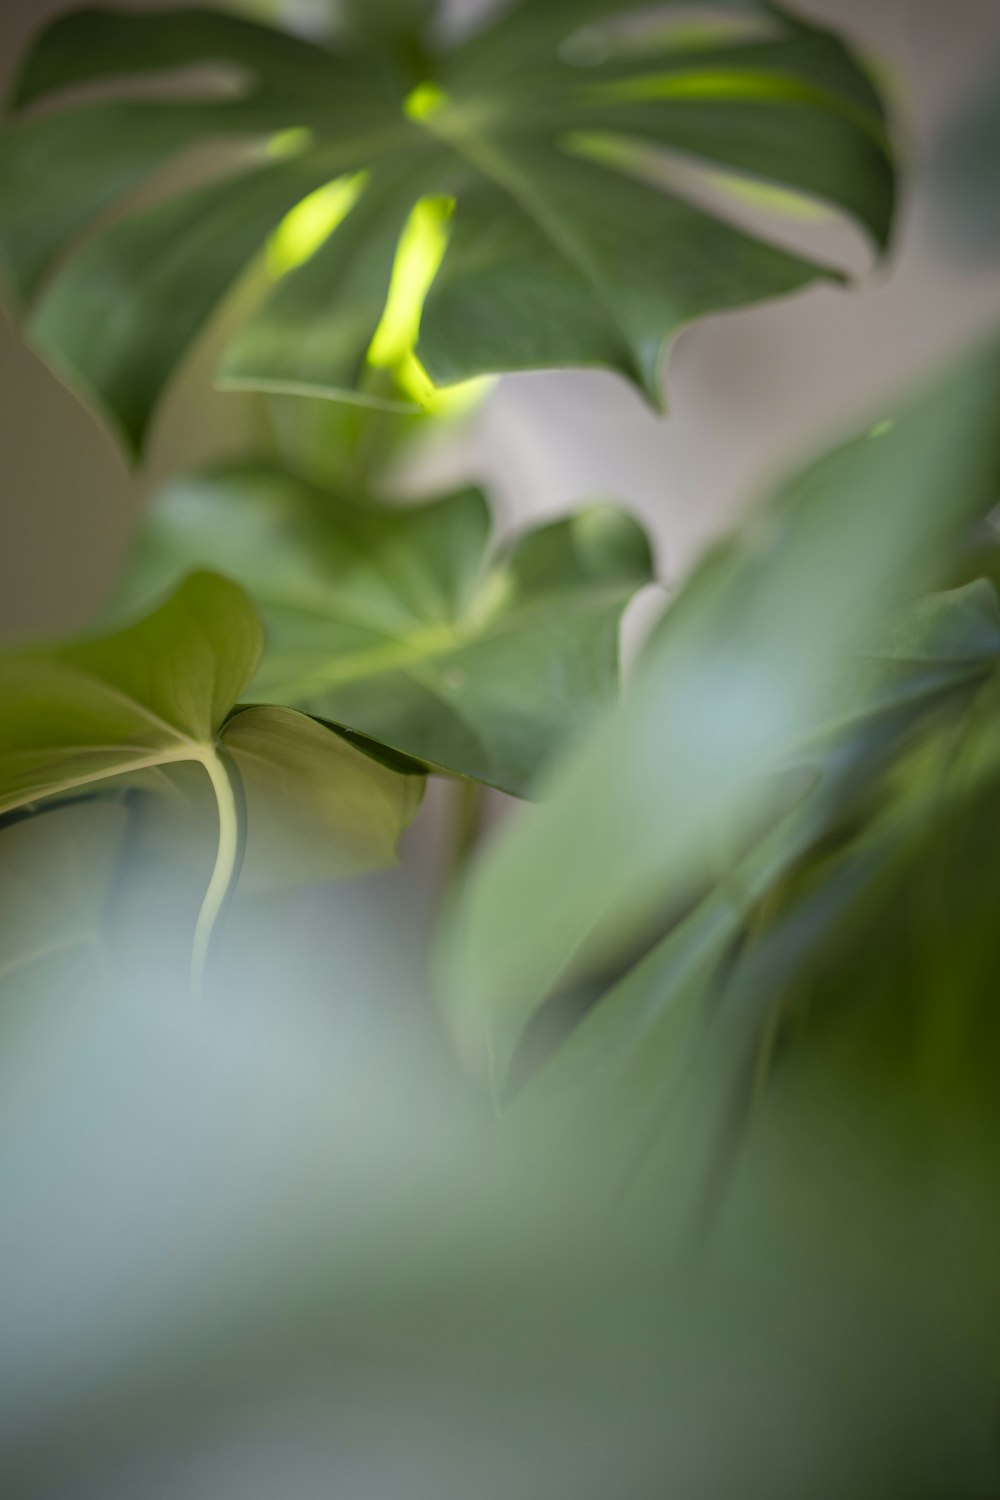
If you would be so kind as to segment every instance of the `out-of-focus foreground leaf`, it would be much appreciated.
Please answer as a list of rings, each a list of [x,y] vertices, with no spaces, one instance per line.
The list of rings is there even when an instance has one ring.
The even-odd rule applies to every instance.
[[[568,764],[548,804],[513,823],[468,881],[447,948],[445,982],[457,1034],[471,1061],[490,1059],[497,1085],[503,1086],[519,1036],[545,997],[587,966],[615,960],[714,877],[740,900],[739,859],[760,820],[773,825],[790,793],[781,773],[801,775],[812,761],[823,797],[822,748],[832,729],[873,707],[873,662],[865,644],[886,634],[878,620],[945,569],[959,537],[996,501],[999,474],[1000,346],[990,343],[932,382],[873,436],[840,448],[794,480],[743,534],[708,559],[659,626],[619,715]],[[919,675],[952,670],[946,660],[910,663]],[[898,664],[889,659],[883,675],[899,693]],[[888,643],[888,656],[913,650],[905,638]],[[961,643],[970,619],[982,634],[975,607],[956,633]]]
[[[956,1162],[937,1136],[934,1153],[877,1068],[862,1089],[862,1045],[790,1054],[708,1240],[660,1176],[634,1205],[565,1190],[590,1140],[553,1155],[536,1132],[513,1158],[498,1149],[487,1101],[403,1047],[381,1013],[414,1002],[412,986],[364,993],[394,945],[371,943],[373,923],[331,922],[339,896],[327,893],[320,942],[306,955],[298,926],[277,988],[258,976],[267,933],[255,937],[234,1005],[187,1008],[155,985],[103,995],[88,1006],[50,992],[0,1055],[0,1201],[4,1207],[0,1443],[6,1487],[47,1500],[73,1493],[158,1500],[293,1493],[298,1500],[397,1494],[435,1500],[498,1499],[516,1492],[547,1500],[617,1488],[640,1500],[661,1495],[667,1472],[685,1493],[800,1500],[948,1494],[971,1500],[995,1488],[996,1158]],[[900,1151],[900,1124],[915,1128],[917,1150]]]
[[[619,621],[629,597],[653,576],[649,547],[642,530],[624,511],[599,505],[530,532],[492,557],[489,553],[490,518],[484,496],[472,490],[407,508],[353,503],[277,469],[244,465],[178,481],[160,496],[141,530],[135,557],[121,590],[121,602],[146,604],[194,567],[216,568],[239,581],[262,611],[268,646],[248,691],[254,700],[298,706],[315,717],[348,727],[425,763],[526,796],[550,761],[616,700]]]
[[[43,995],[61,987],[78,994],[84,983],[97,981],[102,973],[100,955],[102,920],[127,820],[123,806],[111,802],[83,801],[15,820],[0,828],[0,991],[6,1008],[15,995]]]
[[[728,223],[725,178],[734,173],[845,212],[884,246],[893,216],[894,178],[881,101],[866,72],[836,36],[761,0],[742,0],[698,30],[682,15],[663,24],[622,24],[643,7],[598,0],[517,0],[449,51],[394,19],[391,6],[357,7],[361,31],[326,48],[212,10],[77,11],[45,30],[22,66],[13,117],[0,138],[0,229],[15,286],[31,304],[31,335],[114,417],[129,443],[140,446],[160,392],[185,349],[228,288],[281,226],[278,285],[227,348],[220,372],[224,384],[377,399],[365,372],[410,358],[419,325],[419,357],[433,381],[449,385],[484,373],[565,365],[603,365],[621,371],[657,400],[662,348],[684,324],[703,314],[786,293],[833,272]],[[131,196],[187,146],[272,142],[271,153],[251,151],[229,175],[136,208]],[[76,85],[112,84],[186,69],[201,71],[161,97],[116,98],[30,114],[31,106]],[[721,207],[699,207],[661,156],[677,153],[713,176]]]
[[[612,1187],[654,1152],[659,1163],[682,1143],[688,1180],[703,1193],[708,1169],[681,1124],[696,1101],[703,1118],[710,1084],[723,1122],[749,1103],[786,1037],[799,1040],[804,1012],[819,1016],[833,1033],[843,1010],[857,1045],[864,1045],[863,1024],[871,1025],[886,1078],[901,1068],[915,1087],[921,1073],[935,1077],[946,1060],[932,1055],[935,1036],[968,1023],[956,1020],[963,974],[978,1008],[993,991],[992,962],[980,932],[982,900],[965,887],[989,888],[984,854],[956,836],[961,822],[987,829],[1000,664],[1000,608],[994,586],[982,580],[960,589],[923,597],[890,615],[849,673],[850,712],[832,717],[828,730],[795,759],[800,773],[808,767],[812,792],[753,843],[742,858],[592,1010],[527,1088],[513,1112],[514,1128],[523,1139],[540,1129],[586,1138],[582,1174]],[[992,1069],[989,1047],[976,1065]]]

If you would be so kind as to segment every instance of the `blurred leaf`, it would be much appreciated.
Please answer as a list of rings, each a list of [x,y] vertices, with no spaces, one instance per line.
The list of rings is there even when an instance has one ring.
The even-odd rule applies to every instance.
[[[434,19],[437,8],[437,0],[342,0],[340,12],[345,25],[359,37],[383,45],[395,42],[412,44],[423,35]]]
[[[549,761],[615,699],[618,680],[618,627],[627,600],[652,577],[649,548],[641,529],[623,511],[601,504],[526,534],[494,557],[489,556],[489,513],[483,496],[471,490],[406,509],[353,503],[277,470],[242,465],[178,482],[162,494],[141,534],[134,565],[124,584],[123,603],[146,603],[195,566],[222,569],[246,588],[262,611],[269,638],[266,653],[249,691],[256,700],[296,705],[318,718],[348,727],[423,762],[526,796]]]
[[[296,206],[341,178],[354,183],[341,207],[227,349],[220,374],[225,384],[379,400],[366,375],[368,350],[389,316],[409,333],[432,380],[447,385],[486,373],[558,365],[605,365],[620,371],[657,401],[662,348],[684,324],[706,313],[785,293],[835,272],[755,238],[674,193],[648,155],[666,149],[827,203],[858,219],[881,247],[889,234],[895,189],[881,103],[867,75],[835,37],[762,2],[742,0],[733,27],[711,30],[698,45],[657,28],[617,36],[623,7],[608,0],[521,0],[450,51],[436,52],[428,35],[399,50],[397,21],[415,19],[426,7],[383,1],[357,9],[368,37],[358,53],[315,46],[235,17],[195,9],[144,13],[88,9],[60,18],[44,32],[25,62],[13,101],[19,113],[0,138],[0,226],[15,284],[34,304],[29,326],[35,339],[115,416],[127,441],[140,447],[157,398],[180,357],[221,296]],[[131,211],[108,227],[100,221],[186,144],[268,140],[272,153],[231,176]],[[21,112],[60,89],[205,66],[237,77],[227,96],[204,79],[171,97],[81,104],[33,118]],[[416,207],[432,200],[444,216],[431,239],[412,232]],[[385,53],[368,45],[389,27]]]
[[[992,674],[964,709],[939,718],[906,745],[868,818],[838,845],[811,854],[778,885],[759,931],[728,976],[720,1001],[730,1031],[722,1054],[737,1069],[753,1063],[758,1095],[792,1049],[817,1052],[833,1072],[849,1054],[852,1089],[878,1095],[891,1088],[911,1121],[932,1121],[939,1147],[972,1134],[995,1145],[1000,1118],[996,1108],[995,1063],[999,1035],[995,1001],[1000,974],[993,898],[994,838],[1000,788],[1000,699],[995,655]]]
[[[1000,670],[1000,608],[994,586],[981,581],[948,593],[927,596],[899,609],[872,631],[864,646],[862,675],[850,674],[852,712],[830,717],[824,733],[797,760],[817,775],[809,794],[778,820],[770,819],[745,856],[596,1004],[517,1106],[531,1128],[552,1117],[577,1135],[585,1123],[595,1147],[587,1153],[589,1172],[600,1152],[616,1178],[661,1134],[722,1002],[733,961],[774,924],[776,913],[791,904],[805,879],[817,887],[816,913],[795,918],[813,943],[828,930],[842,903],[831,902],[830,861],[822,852],[840,832],[837,853],[895,801],[897,785],[927,733],[951,754],[963,722],[975,721],[981,692]],[[788,980],[770,972],[761,1006],[733,1005],[760,1026],[760,1009],[783,1004]],[[940,815],[940,798],[932,795],[925,812]],[[796,954],[799,969],[808,977],[812,960]]]
[[[882,733],[886,719],[908,728],[915,718],[941,700],[956,696],[963,702],[995,671],[1000,653],[1000,605],[995,584],[981,576],[963,586],[916,597],[870,621],[863,641],[843,661],[831,680],[829,701],[820,729],[800,753],[801,761],[808,763],[816,746],[824,748],[839,735],[850,734],[854,751],[867,732]]]
[[[464,1054],[479,1068],[488,1057],[497,1087],[503,1087],[518,1036],[544,997],[584,967],[619,953],[704,874],[706,851],[719,850],[722,875],[761,810],[761,786],[829,727],[831,705],[843,702],[845,662],[864,649],[868,631],[897,594],[935,576],[966,529],[990,510],[1000,486],[1000,345],[980,348],[909,401],[880,435],[839,449],[792,481],[744,535],[708,559],[655,632],[622,710],[568,765],[553,797],[529,819],[514,820],[468,882],[445,953],[444,989]],[[860,706],[871,689],[867,666],[853,686]],[[979,630],[981,594],[969,612]]]
[[[99,947],[103,912],[116,865],[127,816],[121,803],[83,801],[21,818],[0,829],[0,989],[6,1007],[14,994],[37,994],[60,982],[74,987],[85,976],[100,973]]]

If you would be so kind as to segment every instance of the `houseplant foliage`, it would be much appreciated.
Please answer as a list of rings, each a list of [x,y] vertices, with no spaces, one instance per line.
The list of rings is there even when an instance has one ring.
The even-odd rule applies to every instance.
[[[467,886],[445,940],[471,988],[450,990],[467,1055],[489,1027],[498,1084],[523,1019],[506,987],[517,959],[482,924],[482,899],[503,881],[529,966],[550,924],[576,920],[591,880],[613,900],[619,872],[592,819],[623,771],[650,817],[688,795],[702,839],[648,870],[660,935],[514,1098],[487,1166],[465,1096],[434,1085],[434,1110],[445,1110],[447,1150],[411,1074],[360,1075],[369,1113],[356,1111],[351,1028],[337,1030],[332,1055],[311,1031],[293,1056],[295,1088],[311,1097],[295,1136],[297,1172],[268,1173],[268,1135],[288,1127],[286,1094],[261,1086],[283,1054],[280,1023],[234,1049],[253,1084],[233,1088],[233,1018],[203,1007],[193,1038],[129,994],[129,1063],[143,1092],[192,1068],[175,1107],[198,1123],[232,1095],[242,1151],[262,1153],[251,1183],[265,1222],[249,1221],[260,1261],[247,1260],[248,1215],[216,1207],[220,1183],[204,1172],[211,1316],[187,1303],[163,1257],[125,1261],[167,1312],[106,1340],[98,1330],[121,1288],[96,1277],[97,1315],[81,1336],[92,1355],[2,1432],[9,1472],[30,1494],[124,1483],[153,1468],[166,1494],[184,1494],[207,1432],[225,1434],[240,1403],[269,1417],[291,1385],[302,1403],[291,1460],[280,1420],[277,1458],[265,1439],[256,1461],[268,1478],[340,1472],[345,1444],[366,1486],[390,1488],[402,1463],[413,1494],[461,1497],[474,1469],[488,1495],[505,1493],[512,1471],[550,1494],[601,1459],[638,1494],[661,1494],[664,1470],[745,1495],[981,1494],[999,1470],[993,1431],[997,1276],[994,910],[989,882],[996,803],[996,696],[1000,611],[992,583],[937,588],[998,491],[996,343],[981,348],[903,401],[894,415],[798,475],[690,583],[660,624],[621,711],[592,743],[617,747],[619,766],[584,747],[545,803],[491,848]],[[727,733],[702,796],[657,735],[642,763],[623,760],[628,715],[654,712],[656,678],[691,653],[727,669]],[[380,1143],[370,1167],[397,1173],[406,1190],[358,1201],[336,1146],[362,1129]],[[784,620],[796,639],[776,681],[792,685],[795,710],[755,693],[764,724],[742,711],[739,682],[785,641]],[[843,506],[863,532],[868,573],[837,569],[825,593],[816,587],[837,536]],[[211,1469],[220,1494],[238,1493],[246,1471],[222,1442]],[[682,733],[717,732],[718,698],[688,699]],[[589,788],[572,806],[579,833],[553,887],[546,849],[568,835],[566,800]],[[109,1078],[84,1060],[73,1079],[88,1109]],[[272,1202],[298,1214],[302,1237],[291,1255]],[[338,951],[338,977],[359,962],[349,940]],[[300,1168],[321,1152],[323,1192]],[[107,997],[74,1024],[97,1030]],[[350,1101],[344,1119],[324,1115],[342,1095]],[[207,1045],[211,1064],[200,1079],[193,1060]],[[31,822],[84,814],[70,806]]]
[[[289,268],[229,344],[219,373],[224,384],[374,398],[368,354],[405,336],[380,359],[404,363],[419,324],[418,356],[432,380],[445,385],[484,373],[559,365],[603,365],[620,371],[658,402],[660,354],[680,326],[705,313],[788,292],[834,272],[733,226],[726,199],[704,208],[676,188],[660,155],[678,152],[715,175],[735,173],[825,203],[857,220],[881,249],[891,226],[894,190],[883,107],[870,78],[838,38],[771,3],[742,0],[694,27],[686,7],[675,24],[626,25],[641,6],[597,0],[518,0],[452,46],[440,41],[431,4],[348,8],[354,23],[327,45],[313,44],[216,11],[79,10],[55,21],[24,60],[0,150],[0,209],[4,254],[35,339],[114,419],[129,444],[141,446],[158,394],[215,305],[290,212],[305,202],[308,227]],[[219,142],[235,147],[232,167],[198,187],[136,206],[134,192],[186,148]],[[117,86],[114,99],[73,105],[59,91],[101,84]],[[155,97],[119,97],[121,84],[164,76],[169,88]],[[422,225],[423,255],[403,265]],[[223,92],[211,86],[212,69],[225,74]],[[35,190],[40,177],[50,185],[42,203]]]
[[[229,380],[356,397],[349,457],[286,452],[177,479],[149,508],[105,623],[80,638],[0,653],[0,980],[0,1192],[5,1202],[2,1468],[11,1493],[38,1496],[398,1495],[424,1500],[603,1494],[884,1500],[996,1494],[998,1280],[995,871],[998,794],[1000,347],[995,336],[952,362],[778,489],[704,559],[660,617],[617,704],[617,629],[628,598],[652,576],[646,538],[625,513],[601,504],[498,544],[477,490],[407,506],[378,493],[369,408],[413,381],[417,358],[438,381],[542,363],[606,363],[654,394],[659,348],[684,318],[806,283],[817,270],[649,180],[649,142],[833,203],[885,241],[893,193],[879,104],[863,71],[837,40],[772,5],[732,4],[648,28],[610,0],[527,0],[446,46],[429,0],[357,0],[322,47],[210,12],[80,11],[54,24],[24,63],[17,113],[0,142],[0,231],[36,337],[85,382],[137,446],[168,374],[224,289],[268,238],[277,284],[226,354]],[[440,1016],[427,1016],[398,913],[367,920],[330,881],[390,865],[431,771],[533,798],[452,882],[436,958]],[[177,880],[200,1006],[157,964],[156,924],[121,937],[126,899]],[[131,192],[193,141],[238,145],[218,181],[138,208]],[[241,68],[235,96],[201,75],[153,97],[69,103],[59,89],[227,61]],[[317,973],[279,895],[222,916],[243,868],[245,892],[313,882],[332,938]],[[981,143],[989,112],[956,130],[949,184],[970,221],[995,161]],[[493,1099],[435,1050],[444,1031]]]
[[[920,1151],[929,1127],[943,1152],[995,1163],[997,1124],[993,1091],[995,944],[980,889],[997,790],[996,750],[1000,609],[995,583],[984,578],[936,592],[911,592],[917,578],[940,583],[964,554],[969,527],[992,510],[1000,485],[998,346],[994,339],[903,404],[892,430],[852,442],[770,501],[781,523],[732,546],[696,574],[649,644],[646,663],[616,724],[579,753],[550,804],[495,845],[467,885],[446,945],[443,971],[450,1014],[466,1054],[508,1104],[523,1076],[515,1066],[538,1009],[590,968],[619,975],[512,1102],[517,1134],[550,1130],[581,1154],[583,1176],[608,1186],[642,1170],[662,1184],[665,1171],[710,1181],[787,1076],[820,1069],[825,1108],[852,1121],[889,1096],[907,1153]],[[866,507],[850,534],[882,581],[836,571],[825,618],[819,567],[852,504]],[[727,679],[730,710],[720,717],[719,698],[689,697],[681,687],[688,650]],[[496,903],[520,916],[517,952],[491,940],[489,913]],[[552,879],[546,858],[560,860],[562,900],[537,923],[537,892]],[[643,820],[617,845],[618,822],[641,807]],[[743,708],[746,683],[754,685],[754,713]],[[643,740],[636,740],[632,712],[643,717]]]
[[[23,63],[0,144],[0,236],[13,287],[27,306],[30,333],[112,415],[125,440],[138,449],[168,376],[221,297],[265,247],[273,287],[227,348],[222,375],[226,382],[380,403],[437,381],[536,365],[597,362],[621,370],[656,398],[661,347],[691,317],[799,287],[829,271],[733,225],[725,172],[822,200],[859,221],[880,248],[888,237],[895,191],[881,103],[866,73],[838,39],[772,6],[742,5],[706,24],[631,25],[631,6],[511,5],[458,44],[441,41],[433,5],[348,6],[333,41],[312,44],[227,14],[199,11],[72,11],[43,32]],[[604,507],[540,530],[487,560],[485,504],[471,492],[405,511],[372,504],[374,445],[361,432],[360,456],[334,494],[281,471],[206,477],[161,498],[144,530],[118,602],[152,608],[194,568],[235,576],[262,611],[269,646],[248,691],[276,708],[291,706],[409,758],[403,771],[446,770],[523,795],[615,696],[618,622],[630,594],[650,578],[649,550],[629,518]],[[196,146],[223,148],[209,181],[172,195],[156,177]],[[665,173],[671,150],[695,161],[712,177],[715,198],[702,208]],[[110,97],[73,102],[80,84]]]
[[[262,609],[268,646],[249,690],[254,700],[299,706],[320,719],[343,724],[423,763],[525,796],[550,762],[617,696],[619,621],[630,596],[653,576],[645,534],[623,510],[597,505],[523,535],[498,554],[488,555],[490,516],[484,495],[473,490],[407,507],[347,500],[278,468],[243,464],[180,480],[158,497],[140,533],[134,557],[124,576],[121,604],[149,603],[194,567],[215,568],[240,581]]]
[[[1000,370],[996,343],[989,343],[905,404],[870,436],[860,436],[793,478],[745,531],[708,558],[654,632],[622,715],[587,742],[541,813],[500,841],[467,890],[456,945],[455,1000],[503,1079],[522,1025],[549,992],[572,976],[574,965],[613,957],[715,871],[728,899],[755,820],[798,800],[797,777],[818,773],[819,746],[840,734],[865,736],[870,713],[883,733],[878,662],[884,658],[891,689],[904,703],[949,686],[947,654],[938,663],[933,639],[942,611],[918,607],[915,621],[889,629],[879,616],[919,589],[946,580],[968,533],[990,513],[998,489],[997,412],[1000,408]],[[990,609],[956,599],[957,643],[944,631],[958,686],[991,658]],[[563,899],[543,924],[529,921],[536,899],[528,876],[545,886],[560,869]],[[910,636],[915,680],[900,690],[893,666]],[[516,949],[506,945],[501,928],[518,911],[523,919]],[[587,862],[568,855],[584,842],[597,856]],[[809,803],[826,803],[821,775]]]
[[[237,706],[263,651],[263,627],[245,594],[227,580],[205,573],[191,575],[164,604],[135,624],[111,636],[5,652],[0,659],[0,681],[6,710],[0,738],[0,815],[101,789],[124,779],[162,791],[171,789],[169,774],[177,768],[194,764],[205,772],[215,800],[218,828],[217,854],[194,938],[194,974],[200,985],[214,927],[239,878],[249,821],[258,839],[265,816],[255,816],[255,803],[284,805],[286,826],[304,825],[323,847],[327,869],[335,874],[358,873],[393,862],[397,839],[419,805],[422,779],[413,767],[405,774],[391,770],[301,714],[262,705]]]

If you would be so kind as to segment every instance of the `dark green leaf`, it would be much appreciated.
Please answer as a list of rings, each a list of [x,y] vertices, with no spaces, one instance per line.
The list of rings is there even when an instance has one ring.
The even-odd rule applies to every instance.
[[[864,646],[862,672],[845,673],[852,709],[833,714],[803,760],[821,777],[813,793],[783,823],[770,821],[745,860],[731,870],[593,1007],[517,1101],[511,1118],[516,1131],[548,1130],[579,1143],[586,1133],[585,1171],[592,1184],[605,1170],[613,1184],[633,1175],[654,1152],[661,1167],[663,1143],[677,1142],[686,1091],[705,1092],[707,1057],[723,1063],[729,1074],[729,1100],[719,1097],[722,1111],[765,1070],[779,1029],[796,1010],[803,992],[821,991],[828,1011],[846,1002],[857,1010],[864,989],[873,1008],[907,994],[902,1010],[913,1009],[913,986],[887,981],[879,958],[926,948],[926,935],[889,941],[884,899],[897,915],[908,908],[895,891],[887,899],[882,889],[886,872],[917,886],[926,881],[926,912],[958,885],[960,847],[954,843],[955,803],[970,787],[977,792],[990,763],[969,764],[968,737],[982,732],[981,692],[1000,670],[1000,609],[994,587],[982,581],[948,593],[927,596],[895,611],[871,633]],[[848,936],[860,925],[865,933],[854,955],[866,978],[841,973],[849,958]],[[953,976],[956,960],[949,949],[940,962]],[[943,856],[957,867],[945,878],[938,863]],[[900,1018],[900,1032],[914,1020]]]
[[[432,379],[449,383],[487,372],[566,364],[602,364],[620,370],[658,400],[661,350],[684,323],[702,314],[783,293],[832,272],[746,233],[679,196],[649,157],[662,149],[813,197],[855,217],[882,246],[892,218],[893,178],[880,102],[867,76],[836,38],[760,1],[734,7],[733,22],[690,41],[681,28],[618,31],[622,14],[642,7],[577,0],[514,5],[452,50],[437,50],[427,5],[382,0],[355,13],[358,49],[312,45],[233,17],[199,11],[74,13],[46,30],[26,62],[15,102],[22,108],[62,88],[186,68],[214,69],[194,99],[190,80],[177,97],[67,106],[43,118],[17,117],[0,138],[0,220],[5,251],[21,291],[37,299],[29,324],[51,354],[112,410],[131,441],[140,444],[158,394],[198,327],[290,208],[326,183],[357,173],[355,203],[304,230],[277,273],[288,272],[224,356],[225,382],[369,397],[365,361],[394,277],[411,346],[429,281],[418,349]],[[136,210],[103,231],[97,221],[186,144],[276,138],[280,150],[269,166],[249,164],[225,183]],[[415,202],[427,198],[455,200],[452,242],[400,250]],[[238,93],[221,96],[211,81],[225,67],[237,70]],[[77,234],[96,227],[96,236],[79,249]]]
[[[289,704],[382,742],[418,760],[525,795],[543,767],[615,698],[618,678],[618,626],[626,601],[652,576],[649,549],[642,531],[627,515],[610,506],[595,506],[532,532],[490,558],[488,506],[475,490],[409,508],[354,504],[278,471],[246,466],[180,482],[162,494],[144,528],[122,602],[144,604],[193,567],[222,568],[245,587],[263,611],[269,646],[249,691],[259,701]]]
[[[621,714],[571,762],[556,795],[529,821],[514,822],[468,885],[451,942],[447,987],[467,1052],[491,1058],[501,1085],[526,1016],[582,963],[620,950],[704,870],[706,852],[719,848],[720,829],[738,850],[741,830],[760,808],[762,779],[794,761],[828,727],[832,700],[843,697],[844,660],[863,652],[881,602],[938,568],[970,524],[990,511],[1000,485],[997,413],[1000,409],[1000,350],[993,344],[975,353],[903,408],[886,431],[836,452],[793,482],[743,538],[709,560],[658,628]],[[982,638],[982,595],[963,599]],[[945,630],[931,676],[938,675],[950,649]],[[893,648],[905,655],[914,644],[903,639]],[[558,905],[541,897],[558,888]],[[985,622],[992,643],[996,617]]]

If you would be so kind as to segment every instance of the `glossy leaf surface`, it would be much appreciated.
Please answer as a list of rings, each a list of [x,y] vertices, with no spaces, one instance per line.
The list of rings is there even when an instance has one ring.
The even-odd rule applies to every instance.
[[[694,29],[682,13],[672,25],[624,24],[643,7],[596,0],[520,0],[449,49],[440,48],[428,6],[356,6],[353,28],[327,48],[227,15],[202,10],[74,12],[48,27],[26,59],[14,98],[15,116],[0,138],[0,231],[14,283],[31,304],[32,335],[115,417],[128,442],[140,446],[160,390],[212,308],[281,225],[285,274],[225,353],[224,383],[371,399],[366,360],[376,332],[403,358],[420,322],[419,356],[432,380],[445,385],[485,373],[565,365],[604,365],[620,371],[658,401],[661,350],[683,325],[701,315],[791,291],[832,272],[730,223],[724,175],[736,173],[824,203],[855,218],[881,247],[890,233],[894,187],[881,102],[868,76],[836,37],[760,0],[741,0]],[[238,149],[230,176],[128,210],[134,192],[188,146],[222,142]],[[659,159],[676,153],[715,175],[722,206],[698,206]],[[71,86],[115,84],[116,98],[32,114],[32,106]],[[121,83],[162,76],[168,86],[155,97],[120,97]],[[410,217],[420,202],[436,205],[430,220]],[[270,155],[244,146],[271,141]]]

